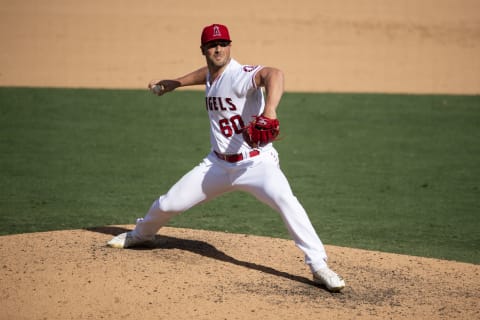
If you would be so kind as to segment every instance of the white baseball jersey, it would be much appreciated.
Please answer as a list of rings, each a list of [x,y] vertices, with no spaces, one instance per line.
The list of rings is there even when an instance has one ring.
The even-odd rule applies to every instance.
[[[259,115],[263,112],[264,106],[264,97],[262,89],[256,86],[254,78],[256,73],[263,68],[259,66],[242,65],[232,58],[222,74],[212,82],[208,75],[206,86],[206,109],[208,113],[210,122],[210,135],[211,145],[213,150],[223,154],[235,154],[242,153],[251,149],[249,145],[244,141],[242,134],[242,130],[254,117]]]

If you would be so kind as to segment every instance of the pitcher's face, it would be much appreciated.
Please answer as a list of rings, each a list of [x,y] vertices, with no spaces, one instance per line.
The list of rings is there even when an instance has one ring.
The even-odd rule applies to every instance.
[[[219,40],[221,41],[213,41],[206,44],[202,46],[202,51],[206,58],[208,66],[218,69],[222,68],[227,65],[230,60],[230,51],[231,45],[229,41]]]

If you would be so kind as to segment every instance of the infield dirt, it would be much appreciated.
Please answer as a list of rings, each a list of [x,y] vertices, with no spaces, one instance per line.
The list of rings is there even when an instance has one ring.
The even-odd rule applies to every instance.
[[[221,3],[210,1],[128,1],[0,0],[0,86],[36,86],[118,88],[143,88],[153,78],[178,76],[204,64],[199,48],[200,29],[213,22],[228,24],[233,38],[233,54],[240,62],[276,66],[285,71],[287,91],[338,92],[381,92],[479,94],[480,87],[480,2],[474,0],[398,1],[277,1]],[[134,226],[129,225],[5,236],[0,238],[0,319],[342,319],[480,319],[480,266],[469,264],[331,246],[326,246],[332,268],[344,276],[348,287],[340,294],[331,294],[313,284],[300,252],[291,241],[254,236],[172,228],[163,228],[153,247],[134,250],[109,249],[104,245],[112,236]]]

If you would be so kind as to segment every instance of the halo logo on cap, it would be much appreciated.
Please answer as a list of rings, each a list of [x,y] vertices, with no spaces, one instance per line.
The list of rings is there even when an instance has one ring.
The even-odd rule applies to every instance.
[[[231,41],[228,29],[225,25],[219,24],[211,24],[213,25],[206,26],[203,30],[201,38],[201,44],[203,45],[211,41],[222,40]]]

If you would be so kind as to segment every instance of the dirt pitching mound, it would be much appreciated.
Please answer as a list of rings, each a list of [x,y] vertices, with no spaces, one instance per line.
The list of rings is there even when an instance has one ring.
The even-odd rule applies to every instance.
[[[345,277],[347,286],[342,293],[332,294],[312,283],[308,269],[303,262],[303,257],[292,241],[263,237],[164,227],[152,247],[126,250],[108,248],[105,243],[113,236],[134,226],[112,226],[83,230],[75,230],[3,236],[0,242],[0,283],[0,319],[232,319],[465,319],[480,319],[480,266],[469,264],[331,246],[327,246],[331,266]]]

